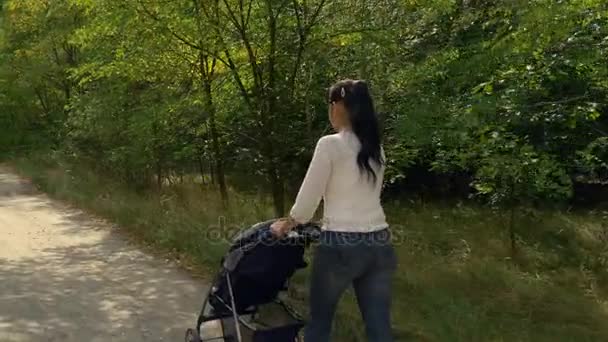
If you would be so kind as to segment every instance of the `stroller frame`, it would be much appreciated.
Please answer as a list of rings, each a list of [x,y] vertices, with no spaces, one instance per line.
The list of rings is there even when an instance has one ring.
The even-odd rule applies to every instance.
[[[213,284],[217,284],[219,280],[224,280],[228,290],[229,298],[222,298],[216,293],[217,287],[212,285],[207,292],[202,308],[198,317],[195,329],[186,329],[185,342],[195,342],[228,341],[243,342],[242,328],[246,328],[250,331],[257,331],[257,328],[250,323],[254,322],[258,324],[263,323],[255,319],[258,313],[259,305],[255,305],[244,309],[239,310],[236,303],[235,293],[231,276],[231,272],[235,270],[238,264],[238,259],[237,261],[227,258],[223,260],[223,272],[217,276]],[[279,328],[290,328],[300,330],[306,323],[299,314],[287,304],[276,296],[273,301],[261,305],[272,304],[278,305],[293,321],[291,323]],[[311,224],[308,225],[302,226],[292,232],[291,238],[304,238],[307,246],[315,238],[313,233],[309,232],[318,230],[318,226]],[[222,336],[203,339],[203,335],[201,329],[204,324],[213,321],[220,321]],[[225,320],[231,319],[233,327],[230,327],[234,335],[226,336]],[[295,338],[295,342],[302,340],[298,333]],[[288,288],[289,279],[286,279],[284,290]],[[247,321],[243,316],[250,316],[251,321]],[[214,300],[214,304],[210,304],[210,300]],[[268,224],[269,221],[261,224]],[[304,230],[309,229],[308,233]]]
[[[256,329],[252,325],[240,316],[249,315],[255,316],[257,312],[257,308],[250,308],[249,310],[238,312],[234,301],[232,287],[230,281],[230,276],[227,272],[226,277],[231,294],[231,300],[228,304],[218,296],[215,297],[229,313],[229,315],[221,315],[207,314],[207,311],[210,305],[209,302],[209,298],[215,295],[212,294],[213,289],[209,289],[201,311],[198,317],[196,327],[195,329],[188,329],[186,332],[186,342],[203,342],[219,340],[225,337],[219,337],[208,339],[201,339],[201,326],[206,322],[226,318],[230,315],[233,319],[234,326],[236,333],[237,342],[242,342],[241,325],[252,330]],[[296,311],[283,301],[277,298],[274,303],[279,305],[290,315],[299,321],[303,324],[304,320]],[[300,341],[299,338],[295,341]]]

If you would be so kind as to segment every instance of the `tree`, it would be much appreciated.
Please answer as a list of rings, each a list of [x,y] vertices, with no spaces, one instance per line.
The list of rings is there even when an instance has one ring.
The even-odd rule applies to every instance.
[[[480,195],[486,197],[489,204],[495,208],[506,211],[509,215],[506,223],[512,254],[515,255],[517,251],[517,242],[516,221],[517,210],[523,207],[532,207],[536,204],[553,203],[558,203],[572,196],[572,182],[565,169],[557,161],[547,154],[537,151],[530,145],[521,139],[508,133],[493,131],[482,137],[485,141],[477,147],[480,149],[476,151],[477,171],[473,185]]]
[[[183,1],[141,0],[128,2],[77,0],[26,2],[12,0],[4,2],[0,51],[0,101],[3,138],[14,152],[18,146],[51,146],[81,161],[90,161],[101,171],[143,190],[156,184],[159,189],[186,174],[199,173],[204,180],[207,166],[211,164],[211,175],[225,203],[230,187],[247,186],[270,192],[277,216],[285,213],[284,193],[294,193],[310,159],[315,140],[327,132],[325,89],[339,78],[365,78],[370,81],[383,126],[388,159],[387,196],[400,196],[403,191],[451,196],[478,193],[491,202],[494,195],[504,198],[526,191],[503,185],[547,179],[546,186],[555,197],[540,188],[521,196],[528,202],[539,196],[558,202],[569,196],[568,183],[555,175],[568,175],[573,185],[594,180],[590,186],[600,189],[604,175],[605,136],[608,129],[606,42],[608,18],[608,6],[602,1],[415,1],[375,0],[366,2],[311,0],[195,0]],[[512,207],[506,199],[500,206]]]

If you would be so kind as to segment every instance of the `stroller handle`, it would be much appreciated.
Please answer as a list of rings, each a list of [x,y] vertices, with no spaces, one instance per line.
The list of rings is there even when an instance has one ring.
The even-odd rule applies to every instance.
[[[294,239],[301,238],[314,240],[318,238],[320,231],[319,225],[314,223],[308,223],[304,224],[300,224],[290,231],[283,237],[280,239]],[[276,239],[276,237],[270,229],[263,231],[260,237],[263,240],[267,240]]]
[[[273,243],[286,241],[287,242],[298,240],[303,240],[307,243],[317,241],[320,237],[321,227],[317,224],[312,222],[304,224],[300,224],[295,227],[285,236],[278,238],[274,235],[270,228],[271,224],[277,219],[261,222],[238,234],[233,239],[233,248],[238,245],[239,246],[248,245],[252,243]]]

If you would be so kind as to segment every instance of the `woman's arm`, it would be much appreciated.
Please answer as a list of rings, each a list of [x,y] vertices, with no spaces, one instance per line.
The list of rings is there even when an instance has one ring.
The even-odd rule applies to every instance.
[[[325,191],[326,187],[331,171],[331,141],[329,136],[320,138],[317,144],[314,153],[305,177],[300,188],[294,204],[290,212],[290,217],[298,223],[307,223],[313,216]]]
[[[328,137],[323,137],[318,141],[311,161],[308,170],[299,190],[295,203],[291,209],[289,217],[285,219],[278,220],[271,225],[271,229],[276,236],[281,237],[293,228],[299,223],[307,223],[312,217],[324,193],[331,170],[331,154]]]

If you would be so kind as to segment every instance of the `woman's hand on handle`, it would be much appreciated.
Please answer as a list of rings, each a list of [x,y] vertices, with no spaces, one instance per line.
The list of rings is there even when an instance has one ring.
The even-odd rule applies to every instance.
[[[282,238],[297,225],[297,222],[290,217],[286,217],[288,218],[283,218],[279,219],[272,224],[270,228],[270,229],[274,236],[278,238]]]

